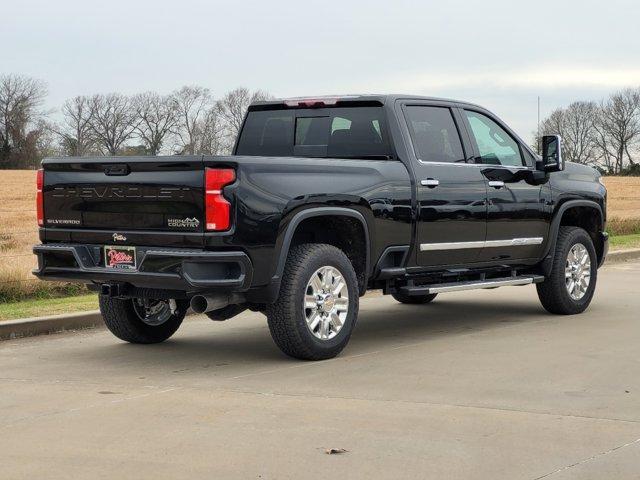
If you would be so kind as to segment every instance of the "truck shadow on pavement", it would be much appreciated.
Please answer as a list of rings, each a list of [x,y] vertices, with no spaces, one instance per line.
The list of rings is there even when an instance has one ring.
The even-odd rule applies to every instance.
[[[519,324],[556,318],[544,312],[537,303],[531,302],[501,300],[494,302],[453,299],[440,299],[429,305],[404,305],[386,302],[378,308],[381,299],[371,299],[361,309],[358,323],[347,348],[342,352],[342,356],[356,355],[412,343],[427,341],[446,336],[454,342],[458,336],[511,324]],[[265,362],[274,364],[299,361],[287,357],[280,352],[271,339],[265,317],[260,314],[249,314],[233,319],[222,325],[199,320],[187,320],[176,336],[164,343],[155,345],[134,345],[123,343],[113,337],[111,343],[77,353],[86,361],[100,363],[126,360],[127,365],[148,365],[158,363],[170,368],[174,366],[179,369],[225,366],[236,362],[244,364],[259,362],[263,367]]]
[[[550,318],[537,303],[512,302],[506,303],[502,301],[491,303],[480,301],[436,299],[433,303],[424,305],[409,305],[395,304],[381,311],[373,311],[369,308],[361,312],[359,322],[350,342],[359,341],[378,343],[381,347],[389,336],[412,339],[419,341],[442,335],[454,336],[464,333],[492,328],[507,323],[522,323]]]

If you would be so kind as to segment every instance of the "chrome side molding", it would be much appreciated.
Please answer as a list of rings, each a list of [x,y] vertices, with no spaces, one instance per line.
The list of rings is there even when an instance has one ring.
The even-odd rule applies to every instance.
[[[486,241],[473,241],[471,242],[453,242],[431,243],[424,243],[420,245],[420,250],[423,251],[446,250],[469,249],[476,248],[484,248]]]
[[[466,242],[452,242],[430,243],[424,243],[420,245],[420,251],[450,250],[478,248],[495,247],[521,246],[542,244],[544,237],[525,237],[523,238],[517,238],[501,240],[478,241]]]

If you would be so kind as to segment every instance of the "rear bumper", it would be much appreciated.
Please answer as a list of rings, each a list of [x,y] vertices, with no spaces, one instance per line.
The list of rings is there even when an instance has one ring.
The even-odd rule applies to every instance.
[[[33,274],[42,280],[53,280],[100,284],[129,284],[135,287],[165,290],[175,290],[187,292],[202,292],[218,290],[241,292],[248,290],[251,284],[253,270],[251,261],[244,252],[234,251],[209,251],[190,249],[166,249],[155,247],[137,247],[138,266],[136,270],[118,270],[104,267],[103,250],[102,245],[54,244],[35,245],[33,251],[38,257],[38,268],[33,270]]]

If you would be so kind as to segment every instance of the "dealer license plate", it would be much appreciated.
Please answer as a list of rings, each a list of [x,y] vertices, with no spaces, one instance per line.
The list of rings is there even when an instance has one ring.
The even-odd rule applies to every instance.
[[[114,269],[133,270],[137,269],[136,256],[136,251],[135,247],[125,246],[105,246],[104,249],[105,267]]]

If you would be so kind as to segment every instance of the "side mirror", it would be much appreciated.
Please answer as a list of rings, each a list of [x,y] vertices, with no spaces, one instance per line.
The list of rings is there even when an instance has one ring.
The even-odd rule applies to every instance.
[[[562,156],[562,143],[560,135],[545,135],[542,139],[542,170],[546,172],[555,172],[564,170],[565,166],[564,160]]]

